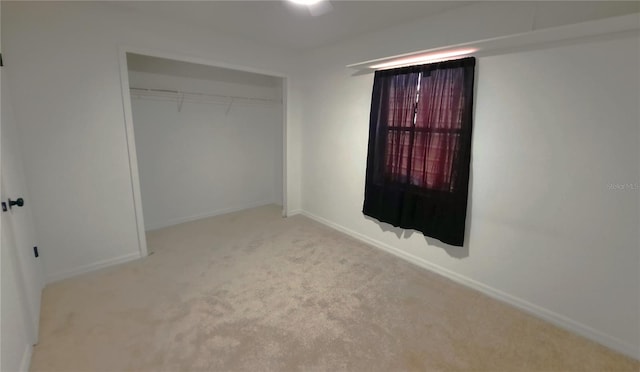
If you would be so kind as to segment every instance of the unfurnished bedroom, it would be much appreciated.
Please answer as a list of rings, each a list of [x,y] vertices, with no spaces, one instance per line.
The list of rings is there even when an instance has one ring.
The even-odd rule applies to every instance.
[[[270,0],[262,1],[4,1],[0,2],[1,169],[1,248],[0,371],[636,371],[640,370],[640,4],[635,1],[398,1]]]

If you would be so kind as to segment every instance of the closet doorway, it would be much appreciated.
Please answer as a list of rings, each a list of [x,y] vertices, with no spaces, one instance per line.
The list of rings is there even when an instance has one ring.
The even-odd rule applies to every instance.
[[[286,188],[285,176],[286,80],[285,76],[277,76],[127,51],[123,51],[121,57],[123,94],[132,183],[141,256],[147,256],[146,232],[200,219],[270,204],[279,205],[285,215]]]

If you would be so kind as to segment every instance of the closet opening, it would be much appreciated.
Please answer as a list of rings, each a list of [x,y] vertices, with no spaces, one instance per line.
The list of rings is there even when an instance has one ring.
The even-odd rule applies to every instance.
[[[179,224],[248,209],[270,205],[286,215],[286,151],[285,147],[286,119],[286,77],[125,51],[121,54],[123,95],[133,193],[141,256],[148,255],[145,233]]]

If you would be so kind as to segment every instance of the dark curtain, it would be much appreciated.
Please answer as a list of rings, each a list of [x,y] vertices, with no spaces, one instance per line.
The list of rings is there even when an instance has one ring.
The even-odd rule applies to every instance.
[[[455,246],[463,246],[464,238],[470,165],[475,57],[376,72],[372,96],[365,194],[363,213],[393,226],[421,231],[425,235]]]

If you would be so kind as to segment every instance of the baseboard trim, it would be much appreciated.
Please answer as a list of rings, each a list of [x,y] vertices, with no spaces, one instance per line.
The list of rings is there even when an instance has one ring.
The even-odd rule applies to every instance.
[[[47,276],[47,284],[55,282],[97,270],[115,265],[131,261],[141,257],[140,252],[136,250],[136,252],[112,258],[85,265],[69,270],[53,274]]]
[[[296,215],[302,214],[304,212],[300,209],[296,209],[288,211],[286,217],[292,217]]]
[[[263,201],[254,202],[238,206],[220,209],[214,211],[201,214],[173,219],[167,222],[158,224],[153,224],[149,226],[145,226],[145,231],[147,232],[177,225],[184,223],[195,221],[201,219],[213,217],[221,215],[240,211],[272,204],[280,203],[272,200],[261,200]]]
[[[346,234],[356,239],[392,254],[423,268],[443,276],[465,286],[479,291],[495,299],[513,306],[539,318],[547,321],[559,327],[584,337],[630,357],[640,360],[640,350],[636,347],[621,340],[603,333],[581,323],[522,299],[514,296],[430,262],[424,259],[350,229],[324,218],[307,211],[303,210],[299,213],[324,225]]]
[[[23,353],[19,371],[24,371],[26,372],[30,370],[30,367],[33,350],[33,346],[29,345],[25,348],[25,349]]]

